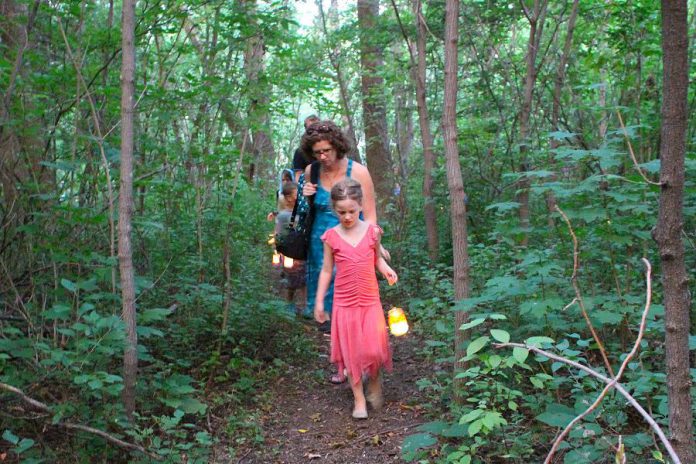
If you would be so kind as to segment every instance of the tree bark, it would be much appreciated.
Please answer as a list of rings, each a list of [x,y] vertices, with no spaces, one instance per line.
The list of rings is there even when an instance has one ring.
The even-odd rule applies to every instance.
[[[663,97],[660,154],[661,163],[660,174],[661,189],[658,218],[655,234],[660,253],[664,298],[666,339],[665,350],[671,441],[675,450],[684,464],[694,464],[696,460],[696,448],[693,435],[693,422],[689,357],[690,299],[682,239],[683,227],[683,196],[685,176],[684,165],[686,146],[688,71],[687,0],[662,0]]]
[[[417,51],[417,66],[415,75],[416,89],[416,99],[423,150],[424,164],[424,176],[422,190],[424,206],[424,214],[429,256],[432,261],[436,260],[439,253],[439,241],[435,205],[432,192],[433,186],[432,170],[435,164],[435,155],[433,149],[433,139],[431,131],[425,91],[426,77],[426,44],[425,39],[427,31],[422,14],[422,7],[421,0],[414,0],[414,13],[417,29],[416,47]]]
[[[379,13],[379,0],[358,0],[358,17],[360,33],[360,58],[362,70],[361,80],[363,116],[366,150],[366,160],[368,169],[374,182],[377,201],[378,217],[382,217],[391,196],[393,176],[392,162],[389,150],[385,97],[383,91],[383,79],[379,74],[379,70],[383,63],[382,54],[374,39],[376,32],[376,23]]]
[[[344,117],[346,121],[348,129],[348,136],[352,145],[350,150],[347,154],[348,157],[356,161],[360,161],[360,156],[357,147],[358,141],[353,120],[353,113],[350,107],[349,94],[347,85],[341,67],[340,52],[340,48],[331,43],[328,48],[329,60],[334,70],[337,83],[339,87],[340,100]],[[320,15],[324,35],[327,42],[331,42],[327,22],[326,16],[324,12],[322,0],[317,0],[317,5]],[[329,18],[333,17],[330,13]]]
[[[529,21],[530,27],[526,58],[526,71],[522,105],[519,113],[520,133],[520,167],[520,171],[525,172],[531,169],[527,157],[530,127],[530,118],[532,110],[532,104],[537,74],[536,62],[540,43],[543,31],[544,23],[548,0],[534,0],[533,12],[529,12],[523,0],[521,4],[525,15]],[[518,184],[517,202],[519,203],[519,214],[520,226],[523,232],[521,245],[525,247],[528,243],[528,236],[530,224],[529,193],[530,181],[528,177],[523,175]]]
[[[442,122],[448,186],[450,193],[454,275],[453,279],[455,300],[461,300],[469,297],[469,272],[467,224],[465,195],[458,150],[456,117],[458,52],[458,30],[459,0],[447,0],[445,8],[445,29],[444,100]],[[463,343],[468,339],[466,333],[458,328],[468,320],[468,313],[459,310],[455,314],[455,328],[454,397],[457,402],[462,403],[463,383],[462,379],[456,379],[456,374],[465,368],[465,364],[459,360],[464,357]]]
[[[551,121],[552,130],[556,131],[560,130],[558,124],[560,116],[561,100],[561,96],[566,74],[566,68],[571,50],[574,31],[578,10],[579,0],[574,0],[572,5],[570,14],[568,19],[567,30],[562,53],[558,63],[554,84],[552,108]],[[556,198],[553,191],[549,191],[546,198],[549,213],[555,211],[556,203]],[[558,139],[552,138],[550,142],[550,146],[552,150],[558,147],[560,144]],[[551,166],[555,166],[555,160],[552,152],[549,158],[549,162]],[[548,220],[549,226],[553,226],[553,220],[550,214]],[[554,181],[558,178],[556,174],[549,180]]]
[[[124,380],[123,399],[126,415],[131,421],[135,410],[137,369],[138,360],[137,351],[136,314],[134,276],[131,240],[131,221],[133,206],[133,192],[134,100],[135,54],[134,36],[135,28],[135,0],[123,0],[122,25],[121,114],[121,148],[120,173],[119,218],[118,230],[119,244],[118,250],[122,299],[122,316],[126,326],[126,341],[124,351]]]
[[[252,136],[251,150],[254,156],[249,171],[249,181],[253,180],[254,175],[272,176],[272,169],[275,153],[270,134],[269,112],[270,88],[261,76],[264,71],[264,38],[261,28],[256,26],[256,0],[242,0],[242,4],[246,5],[249,22],[254,27],[254,34],[247,38],[247,45],[244,55],[244,68],[248,84],[249,100],[248,115]]]

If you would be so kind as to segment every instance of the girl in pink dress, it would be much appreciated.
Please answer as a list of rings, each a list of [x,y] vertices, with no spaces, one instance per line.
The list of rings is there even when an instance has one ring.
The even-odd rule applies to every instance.
[[[336,364],[339,372],[347,371],[354,397],[353,417],[357,419],[367,419],[367,401],[377,410],[383,403],[380,378],[380,368],[391,370],[392,362],[385,319],[380,300],[375,267],[393,285],[398,279],[397,275],[379,253],[382,228],[360,220],[362,193],[360,183],[349,178],[334,185],[331,191],[332,206],[339,219],[339,225],[327,230],[321,237],[324,243],[324,259],[319,278],[314,314],[316,320],[321,323],[329,320],[329,316],[324,310],[324,295],[329,285],[335,264],[336,272],[334,283],[333,317],[331,324],[331,361]],[[363,390],[363,374],[368,377],[367,396]]]

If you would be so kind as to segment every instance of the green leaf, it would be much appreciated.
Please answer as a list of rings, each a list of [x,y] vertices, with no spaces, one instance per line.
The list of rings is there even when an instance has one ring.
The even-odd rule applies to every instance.
[[[470,437],[472,437],[476,435],[481,429],[483,425],[483,423],[482,419],[478,419],[470,424],[468,429],[468,433]]]
[[[514,347],[513,350],[513,356],[516,361],[520,363],[524,363],[527,358],[529,354],[529,350],[525,348],[518,347]]]
[[[16,454],[20,454],[27,450],[33,446],[35,442],[33,439],[25,438],[24,437],[17,445],[13,450]]]
[[[167,308],[151,308],[138,313],[138,324],[147,324],[152,322],[164,320],[172,311]]]
[[[44,318],[48,320],[69,320],[71,313],[71,309],[69,306],[61,304],[55,304],[52,308],[44,312]]]
[[[623,315],[617,312],[606,310],[601,310],[599,311],[594,311],[592,314],[592,319],[600,323],[598,325],[600,328],[606,324],[619,324],[623,319]]]
[[[67,279],[61,279],[61,285],[69,291],[73,293],[77,292],[77,287],[75,283]]]
[[[578,134],[575,134],[577,133],[562,131],[556,131],[548,133],[548,137],[549,137],[555,140],[562,140],[566,138],[571,138]]]
[[[489,336],[483,336],[476,339],[469,344],[467,348],[467,356],[471,356],[482,349],[489,341]]]
[[[498,341],[502,343],[508,343],[510,339],[510,334],[506,331],[498,329],[491,329],[490,332],[493,338]]]
[[[540,348],[545,344],[553,344],[554,340],[548,337],[542,336],[534,336],[536,337],[531,337],[524,341],[528,345],[530,345],[539,348]]]
[[[466,425],[456,423],[452,424],[447,430],[443,431],[442,436],[450,438],[457,438],[466,437],[468,434]]]
[[[405,437],[402,446],[402,453],[407,453],[416,451],[419,449],[428,447],[436,444],[437,440],[434,436],[428,433],[419,433]]]
[[[181,403],[181,404],[178,408],[182,410],[186,413],[191,414],[204,414],[208,406],[194,398],[185,398]]]
[[[536,419],[548,425],[561,428],[565,427],[573,420],[576,415],[573,409],[570,408],[561,404],[554,403],[547,405],[545,412],[537,416]]]
[[[479,325],[485,322],[485,318],[478,318],[461,325],[460,330],[464,331]]]
[[[501,202],[499,203],[495,203],[490,205],[485,208],[485,212],[489,210],[494,209],[499,213],[503,213],[509,211],[518,209],[520,206],[520,202]]]
[[[459,424],[469,423],[479,418],[484,414],[484,410],[480,409],[475,409],[466,414],[459,419]]]
[[[103,387],[103,382],[99,379],[92,379],[87,383],[89,387],[93,390],[99,389],[99,388]]]
[[[6,429],[1,437],[5,440],[15,445],[19,442],[20,438],[15,435],[10,430]]]
[[[488,362],[491,367],[495,369],[496,368],[501,364],[502,360],[501,356],[495,355],[491,355],[488,360]]]
[[[507,424],[507,422],[498,411],[487,411],[482,420],[483,425],[489,430],[492,430],[497,427],[503,425]]]
[[[426,432],[433,434],[440,435],[445,430],[449,427],[449,424],[443,421],[433,421],[421,425],[417,427],[417,431]]]

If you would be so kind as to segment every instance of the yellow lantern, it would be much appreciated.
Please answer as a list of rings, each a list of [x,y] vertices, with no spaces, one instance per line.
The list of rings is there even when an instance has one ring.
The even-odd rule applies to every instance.
[[[394,307],[389,310],[388,315],[388,321],[390,329],[391,334],[395,336],[401,336],[407,333],[409,329],[408,323],[404,312],[402,308]]]
[[[275,252],[274,253],[272,257],[272,263],[275,267],[276,266],[280,264],[281,255],[279,253]]]
[[[283,266],[286,268],[292,268],[293,266],[294,260],[291,258],[285,256],[283,257],[284,259]]]

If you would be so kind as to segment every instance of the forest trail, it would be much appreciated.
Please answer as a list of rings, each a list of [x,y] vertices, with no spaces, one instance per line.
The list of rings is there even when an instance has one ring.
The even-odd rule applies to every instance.
[[[385,405],[380,411],[369,410],[369,419],[358,421],[351,418],[352,394],[348,384],[334,385],[327,381],[332,368],[328,360],[329,339],[311,327],[319,356],[314,364],[306,367],[291,367],[285,376],[272,387],[274,400],[269,410],[265,412],[262,422],[264,443],[259,447],[238,452],[236,459],[216,461],[243,464],[279,463],[290,464],[311,462],[348,464],[401,462],[401,445],[404,437],[415,432],[417,426],[428,421],[423,415],[422,395],[415,382],[428,370],[427,362],[417,354],[420,342],[412,333],[400,338],[390,337],[393,351],[393,371],[384,375],[384,387]],[[307,375],[312,369],[324,371],[322,377]]]

